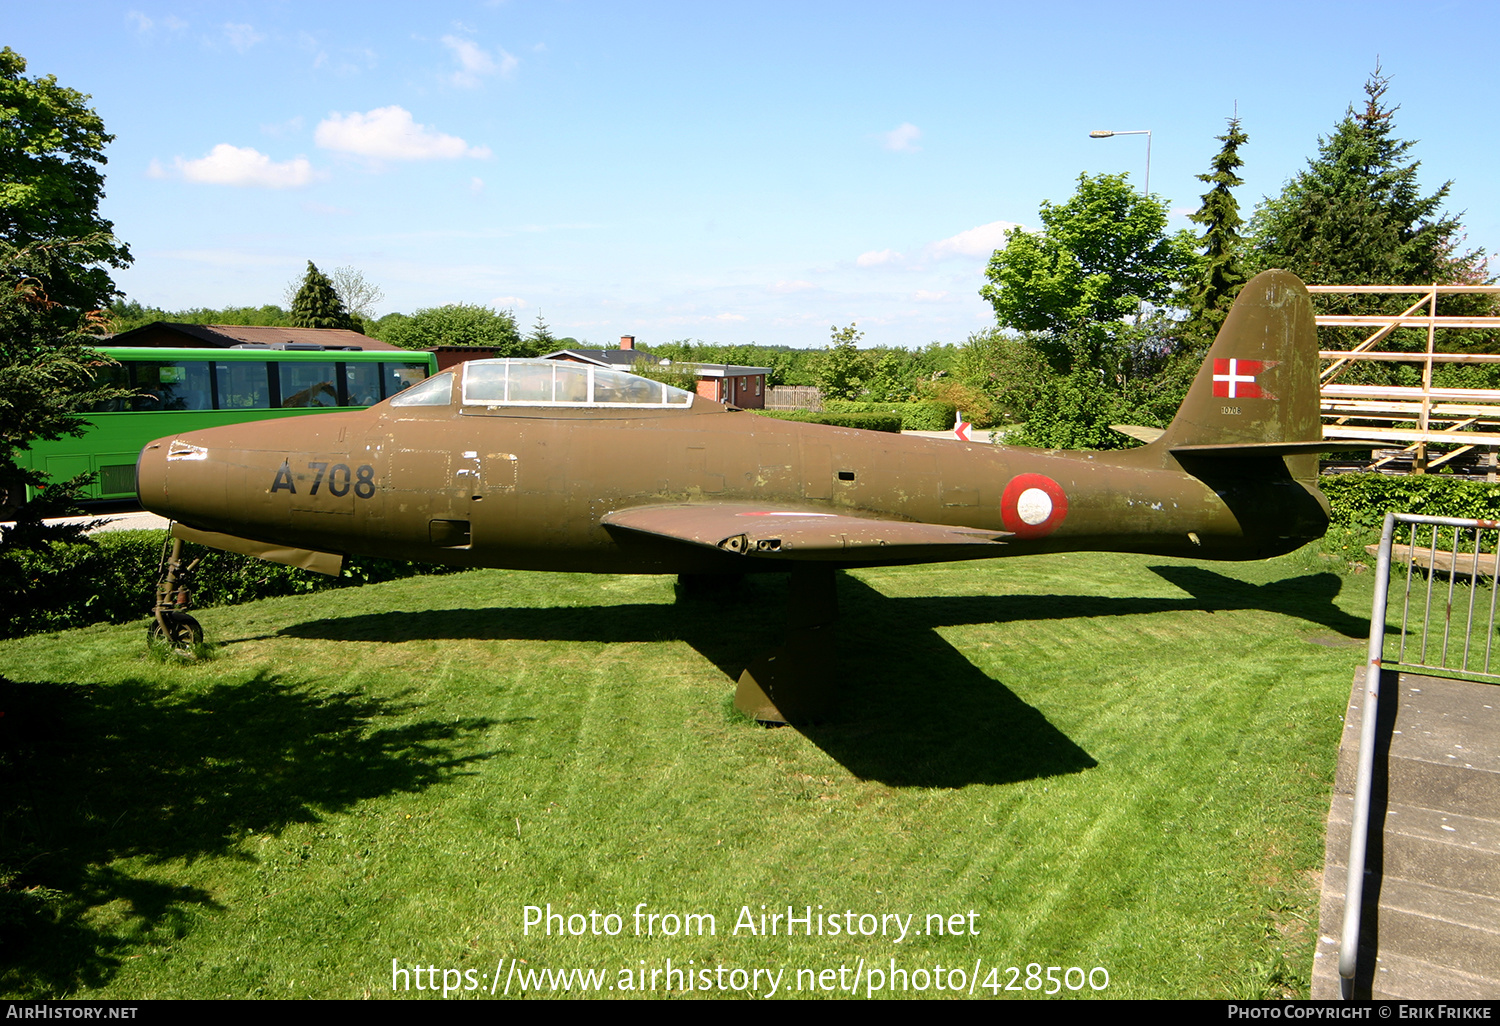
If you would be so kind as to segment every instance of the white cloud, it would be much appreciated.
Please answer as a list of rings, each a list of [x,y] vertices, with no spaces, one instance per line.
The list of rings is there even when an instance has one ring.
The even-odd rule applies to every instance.
[[[901,254],[889,249],[878,251],[871,251],[861,254],[856,260],[856,265],[860,267],[871,267],[884,265],[901,260]]]
[[[149,33],[154,24],[152,19],[140,11],[132,10],[127,13],[126,17],[134,26],[137,32],[143,34]]]
[[[292,188],[307,185],[318,176],[306,158],[302,157],[279,163],[252,148],[240,148],[226,143],[217,145],[204,157],[194,160],[174,159],[174,171],[186,181],[209,184],[274,188]],[[169,176],[157,161],[153,161],[147,173],[152,177],[161,178]]]
[[[477,88],[481,83],[482,77],[498,74],[505,78],[511,76],[518,64],[518,59],[503,50],[498,51],[498,60],[473,41],[450,35],[442,37],[442,41],[454,54],[461,68],[449,77],[450,83],[461,88]]]
[[[524,308],[529,305],[525,300],[518,297],[510,296],[495,297],[490,304],[497,309],[513,309]]]
[[[917,290],[913,297],[916,301],[923,302],[939,302],[947,298],[951,294],[946,291]]]
[[[478,177],[472,177],[470,183],[469,187],[471,194],[477,196],[483,193],[485,186],[484,181]]]
[[[407,160],[474,158],[487,158],[490,154],[488,147],[471,147],[461,138],[440,133],[414,122],[412,115],[400,106],[391,105],[362,114],[355,111],[346,115],[335,112],[317,126],[315,138],[319,147],[376,159]]]
[[[776,293],[793,293],[815,288],[814,283],[803,280],[781,280],[769,287],[769,291]]]
[[[931,244],[929,250],[934,257],[955,256],[976,256],[989,257],[996,249],[1004,248],[1006,231],[1025,228],[1021,224],[1005,221],[996,221],[967,230],[949,238]]]
[[[242,54],[248,52],[253,46],[266,38],[263,34],[256,32],[251,25],[242,23],[226,23],[223,27],[224,35],[231,46]]]
[[[169,30],[173,32],[181,32],[188,27],[188,22],[173,15],[168,15],[163,21],[163,25]]]
[[[918,127],[910,123],[903,123],[895,129],[884,134],[884,147],[889,150],[897,152],[915,152],[921,149],[916,143],[922,134]]]

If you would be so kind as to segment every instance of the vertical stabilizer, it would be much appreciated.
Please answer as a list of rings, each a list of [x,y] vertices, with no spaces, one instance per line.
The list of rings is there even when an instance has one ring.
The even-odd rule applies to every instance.
[[[1158,444],[1165,450],[1178,446],[1227,445],[1259,445],[1319,441],[1321,437],[1318,342],[1310,296],[1300,279],[1285,270],[1268,270],[1243,286],[1178,412]],[[1300,479],[1312,455],[1289,456],[1289,464]]]

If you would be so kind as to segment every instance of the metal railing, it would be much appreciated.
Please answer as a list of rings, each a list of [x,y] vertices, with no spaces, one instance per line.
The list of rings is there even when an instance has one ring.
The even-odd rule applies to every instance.
[[[1365,689],[1349,850],[1339,968],[1342,996],[1350,998],[1356,971],[1374,765],[1380,678],[1383,667],[1403,667],[1459,677],[1500,680],[1500,645],[1495,645],[1497,581],[1500,576],[1500,522],[1388,513],[1384,520],[1378,555],[1365,674]],[[1393,555],[1404,574],[1397,657],[1386,661],[1384,655]],[[1397,524],[1411,525],[1407,545],[1395,544]],[[1420,606],[1420,622],[1412,619],[1414,582],[1422,581],[1416,604]],[[1476,614],[1483,620],[1482,646],[1475,642]],[[1461,639],[1454,627],[1455,612],[1462,617]]]

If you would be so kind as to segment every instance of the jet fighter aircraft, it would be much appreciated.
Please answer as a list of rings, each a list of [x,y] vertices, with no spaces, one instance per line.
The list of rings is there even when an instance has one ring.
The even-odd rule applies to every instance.
[[[741,679],[736,704],[767,721],[823,715],[833,702],[828,667],[836,569],[1083,550],[1121,551],[1222,560],[1259,559],[1288,552],[1324,534],[1330,507],[1316,487],[1316,452],[1341,446],[1321,441],[1316,330],[1307,291],[1291,273],[1268,270],[1245,285],[1171,425],[1146,445],[1122,451],[1045,451],[787,422],[758,416],[625,372],[565,362],[514,359],[470,361],[365,410],[193,431],[149,443],[138,463],[138,489],[145,508],[176,521],[178,538],[328,570],[346,553],[474,567],[683,575],[687,579],[777,571],[793,573],[787,648],[753,663]]]

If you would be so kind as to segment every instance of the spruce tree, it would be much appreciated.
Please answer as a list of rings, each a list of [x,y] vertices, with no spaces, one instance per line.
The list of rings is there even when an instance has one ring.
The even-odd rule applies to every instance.
[[[531,331],[525,338],[526,345],[532,356],[540,356],[553,351],[557,348],[557,340],[539,310]]]
[[[1457,218],[1440,210],[1452,184],[1449,180],[1428,196],[1421,193],[1417,180],[1420,162],[1408,158],[1415,141],[1396,138],[1393,117],[1399,108],[1384,104],[1389,81],[1378,65],[1364,86],[1366,101],[1361,112],[1350,106],[1330,137],[1319,139],[1319,155],[1285,187],[1281,195],[1262,204],[1253,221],[1257,268],[1281,267],[1292,271],[1309,284],[1423,284],[1451,282],[1482,257],[1482,253],[1455,254],[1462,230]]]
[[[354,322],[340,300],[331,282],[310,260],[301,287],[293,301],[290,320],[293,326],[307,328],[354,329]]]
[[[1237,116],[1229,118],[1227,134],[1217,137],[1224,144],[1212,162],[1212,171],[1196,177],[1212,187],[1202,197],[1202,205],[1189,219],[1205,228],[1199,244],[1203,252],[1198,280],[1185,291],[1189,316],[1184,325],[1184,340],[1189,353],[1205,349],[1215,337],[1239,289],[1248,279],[1243,258],[1244,239],[1239,232],[1244,223],[1232,190],[1244,182],[1235,172],[1244,164],[1237,151],[1248,140]]]
[[[1386,105],[1389,82],[1378,64],[1363,87],[1366,97],[1362,111],[1350,106],[1330,137],[1320,138],[1318,156],[1284,187],[1282,194],[1261,204],[1252,223],[1256,269],[1279,267],[1290,270],[1309,284],[1474,284],[1487,282],[1484,250],[1459,251],[1463,236],[1459,219],[1441,210],[1452,181],[1424,196],[1417,181],[1420,164],[1409,156],[1415,142],[1395,136],[1394,115],[1399,108]],[[1330,296],[1320,297],[1319,312],[1346,315],[1397,313],[1411,303],[1411,296]],[[1412,366],[1396,364],[1362,365],[1347,370],[1339,380],[1347,382],[1416,384]],[[1442,300],[1439,311],[1446,314],[1489,313],[1488,296],[1455,296]],[[1368,335],[1368,330],[1324,328],[1320,333],[1327,348],[1346,349]],[[1414,333],[1397,331],[1384,344],[1393,349],[1415,349],[1426,343]],[[1460,337],[1440,342],[1442,349],[1468,349],[1485,344],[1482,338]],[[1458,369],[1444,369],[1443,379]]]

